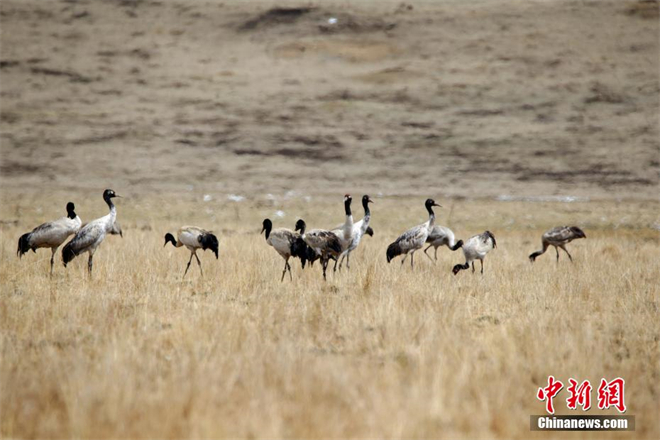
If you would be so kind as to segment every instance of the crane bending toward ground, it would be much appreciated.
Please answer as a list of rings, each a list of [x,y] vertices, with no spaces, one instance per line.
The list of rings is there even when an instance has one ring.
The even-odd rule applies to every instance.
[[[463,244],[463,240],[455,241],[455,236],[452,230],[445,226],[435,225],[431,230],[427,238],[426,243],[430,243],[428,247],[424,251],[425,255],[430,258],[431,258],[426,251],[433,246],[435,251],[434,254],[435,260],[437,261],[437,248],[444,245],[453,251],[460,249]]]
[[[199,249],[205,250],[210,249],[218,260],[219,244],[217,237],[211,232],[195,226],[183,226],[177,231],[177,241],[171,233],[166,233],[164,247],[169,241],[175,247],[180,247],[185,246],[191,253],[190,257],[183,275],[183,279],[188,272],[193,256],[194,256],[199,266],[200,272],[203,278],[203,273],[200,260],[195,252]]]
[[[542,249],[529,255],[529,259],[533,263],[537,257],[546,252],[547,248],[551,245],[555,247],[556,253],[556,258],[558,263],[559,257],[558,247],[562,249],[567,253],[571,262],[573,261],[571,255],[564,246],[575,239],[586,238],[586,235],[583,230],[575,226],[560,226],[551,229],[542,235]]]
[[[470,238],[462,245],[463,252],[467,262],[463,265],[458,264],[453,267],[452,271],[455,276],[460,270],[466,270],[470,267],[470,263],[472,263],[472,272],[474,273],[475,269],[474,264],[474,260],[480,260],[481,264],[481,274],[483,274],[483,261],[488,252],[496,247],[496,241],[494,236],[490,231],[486,231],[483,233]]]

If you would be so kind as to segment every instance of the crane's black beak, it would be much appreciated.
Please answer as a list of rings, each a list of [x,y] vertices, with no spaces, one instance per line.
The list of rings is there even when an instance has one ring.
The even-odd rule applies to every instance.
[[[374,203],[374,201],[372,199],[368,198],[368,203]]]
[[[434,202],[432,206],[442,207],[443,206]]]

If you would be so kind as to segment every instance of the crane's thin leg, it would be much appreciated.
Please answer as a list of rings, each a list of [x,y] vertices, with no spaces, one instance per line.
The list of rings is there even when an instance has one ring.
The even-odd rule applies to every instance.
[[[281,279],[281,282],[283,282],[283,280],[287,271],[288,261],[288,259],[285,259],[285,263],[284,268]]]
[[[290,277],[290,281],[292,281],[291,267],[289,263],[288,264],[288,260],[287,258],[286,266],[288,269]]]
[[[198,263],[200,270],[201,275],[203,278],[203,273],[200,260],[199,259],[197,255],[196,256],[196,252],[193,253],[193,254],[195,257]]]
[[[438,247],[435,247],[434,255],[435,259],[436,262],[437,260],[437,253]]]
[[[414,268],[413,264],[414,260],[414,250],[411,254],[411,269],[413,269]]]
[[[476,272],[475,271],[475,265],[473,260],[472,262],[472,273]]]
[[[567,249],[563,246],[560,247],[566,252],[569,257],[570,261],[573,262],[573,260],[571,254],[566,250]]]
[[[559,255],[558,248],[559,247],[555,246],[556,254],[556,260],[558,264],[559,259]]]
[[[186,270],[184,272],[183,278],[181,279],[185,278],[186,275],[190,266],[193,257],[193,253],[191,251],[191,255],[188,264],[187,262]]]
[[[481,266],[481,273],[483,276],[483,260],[480,260]]]
[[[408,256],[407,252],[404,256],[404,257],[401,263],[401,265],[402,267],[404,263]]]
[[[88,272],[91,279],[92,274],[93,264],[93,255],[90,251],[88,262]]]
[[[55,248],[51,248],[52,253],[50,261],[50,276],[51,278],[53,274],[54,256],[58,248],[57,247]]]
[[[346,258],[347,266],[346,264],[347,270],[350,270],[350,252],[346,254]]]
[[[424,254],[432,261],[433,261],[431,257],[428,255],[427,250],[433,245],[431,244],[425,249],[424,250]]]
[[[327,256],[323,256],[325,257],[322,257],[322,261],[323,277],[324,281],[326,281],[326,270],[328,265],[328,261],[329,261]]]

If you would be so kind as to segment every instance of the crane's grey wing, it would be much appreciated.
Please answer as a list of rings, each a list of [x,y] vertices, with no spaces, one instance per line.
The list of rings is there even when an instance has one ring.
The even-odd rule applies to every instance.
[[[35,228],[31,231],[31,233],[36,235],[42,233],[44,233],[51,230],[55,228],[56,224],[53,222],[48,222],[40,225]]]
[[[425,241],[428,233],[426,228],[423,224],[410,229],[397,238],[396,243],[400,244],[404,249],[407,245],[411,245],[416,242],[420,240]]]
[[[271,246],[275,248],[278,252],[285,253],[290,253],[291,246],[294,240],[294,234],[290,231],[282,229],[271,231],[268,241],[270,242]]]
[[[105,231],[103,225],[91,222],[93,223],[89,223],[76,234],[69,244],[70,248],[77,254],[85,251],[94,245],[104,237]]]
[[[571,238],[572,234],[571,229],[566,226],[560,226],[552,229],[548,231],[543,235],[543,239],[550,242],[562,242],[570,238]]]
[[[33,230],[30,234],[30,242],[38,247],[51,246],[59,246],[74,232],[64,219],[58,220],[42,224]]]

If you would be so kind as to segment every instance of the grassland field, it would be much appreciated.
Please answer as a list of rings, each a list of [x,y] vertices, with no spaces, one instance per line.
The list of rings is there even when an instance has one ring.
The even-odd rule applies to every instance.
[[[424,220],[423,200],[375,198],[372,225],[375,231],[353,255],[351,271],[341,270],[323,282],[319,265],[303,271],[295,261],[292,281],[279,282],[283,261],[258,233],[263,217],[273,218],[276,226],[289,227],[301,216],[311,225],[329,228],[342,221],[342,196],[232,202],[225,199],[203,202],[201,196],[145,197],[128,193],[116,203],[125,238],[108,237],[96,255],[93,279],[87,277],[85,256],[64,269],[58,256],[54,278],[48,278],[48,250],[16,258],[16,238],[35,223],[58,216],[67,196],[5,198],[1,243],[0,290],[2,435],[6,437],[37,438],[326,437],[547,438],[547,433],[529,432],[529,414],[543,414],[543,405],[534,395],[550,376],[597,380],[619,376],[626,378],[627,414],[636,415],[636,433],[581,433],[584,438],[653,438],[657,433],[659,286],[657,204],[648,203],[539,203],[443,200],[437,222],[450,225],[461,239],[490,228],[499,244],[487,257],[484,276],[464,271],[453,277],[450,267],[463,262],[461,253],[441,248],[437,264],[418,253],[414,269],[385,261],[385,246],[406,228]],[[189,252],[164,246],[163,234],[177,228],[183,221],[213,229],[220,239],[220,259],[203,253],[204,279],[193,264],[184,282],[181,277]],[[559,221],[581,223],[589,238],[572,243],[573,265],[563,255],[557,265],[552,250],[530,265],[526,255],[540,246],[540,233]],[[103,215],[106,209],[99,195],[89,193],[77,200],[82,219]],[[559,399],[554,399],[559,414],[568,411]]]

